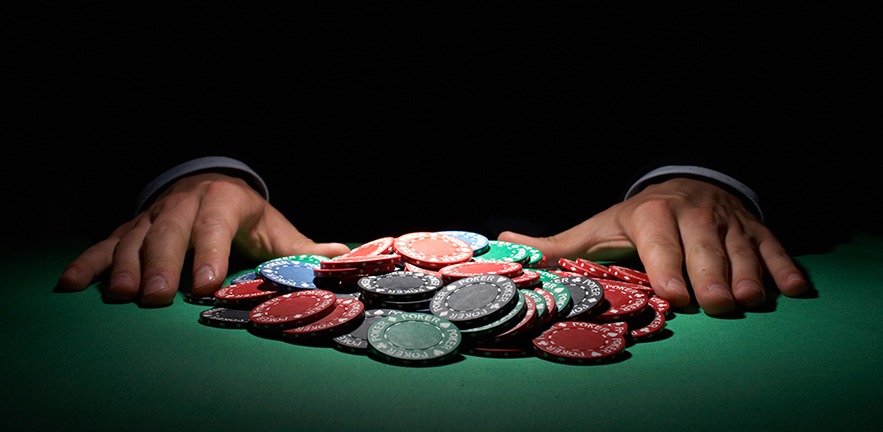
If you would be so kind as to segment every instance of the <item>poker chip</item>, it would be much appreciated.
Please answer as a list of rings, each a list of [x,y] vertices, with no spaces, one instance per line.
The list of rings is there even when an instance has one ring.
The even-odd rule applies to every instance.
[[[611,360],[624,351],[626,339],[616,331],[604,325],[590,322],[578,321],[559,321],[531,341],[540,357],[560,362],[581,364],[588,363],[597,363]]]
[[[563,257],[559,258],[558,265],[561,269],[577,274],[581,276],[595,278],[600,278],[598,270],[593,267],[584,267],[576,261],[572,260]]]
[[[593,311],[593,319],[604,322],[620,321],[624,319],[632,317],[642,312],[648,307],[649,297],[645,292],[621,285],[613,284],[603,286],[605,305],[602,310]]]
[[[612,277],[610,274],[609,268],[606,266],[590,260],[583,258],[577,257],[575,260],[575,264],[582,269],[588,272],[590,277],[598,278],[603,279],[608,279]]]
[[[380,360],[397,364],[416,365],[435,365],[440,364],[452,358],[458,354],[462,338],[460,331],[454,323],[444,318],[430,313],[410,312],[405,312],[382,317],[373,323],[368,330],[367,337],[369,353]]]
[[[645,285],[641,285],[617,279],[596,279],[605,289],[605,290],[609,287],[621,287],[625,288],[634,289],[643,292],[649,296],[654,294],[652,287]]]
[[[473,251],[473,256],[478,256],[488,251],[490,247],[489,239],[485,236],[481,234],[473,232],[460,230],[449,230],[447,231],[437,231],[437,233],[449,235],[463,240],[468,244],[469,244]]]
[[[249,318],[254,326],[264,329],[282,329],[300,326],[319,319],[330,313],[335,307],[336,297],[333,292],[321,289],[312,289],[292,292],[281,295],[262,302],[250,311]]]
[[[188,303],[196,305],[209,306],[214,306],[216,303],[216,299],[213,293],[209,295],[205,296],[199,296],[195,295],[191,292],[187,291],[182,291],[184,301]]]
[[[479,256],[472,258],[476,261],[505,261],[516,262],[523,265],[529,261],[531,257],[531,252],[526,246],[514,243],[497,240],[490,240],[488,251]]]
[[[297,255],[292,255],[280,257],[282,258],[294,261],[307,262],[305,263],[319,264],[332,258],[326,256],[313,254],[299,254]]]
[[[420,267],[436,270],[448,265],[469,261],[473,256],[473,251],[471,246],[463,240],[449,235],[430,232],[415,232],[402,235],[395,238],[393,246],[396,253],[400,254],[405,261]]]
[[[403,311],[431,313],[429,305],[430,301],[429,299],[419,300],[406,300],[402,301],[365,298],[364,302],[371,307],[376,308],[386,308],[402,310]]]
[[[215,303],[220,306],[247,305],[255,305],[270,298],[280,295],[281,293],[273,290],[265,289],[265,280],[258,278],[222,287],[214,293]]]
[[[211,307],[199,312],[199,322],[206,326],[234,329],[249,328],[248,333],[315,347],[326,346],[350,353],[365,354],[380,361],[408,366],[442,365],[462,353],[489,358],[513,358],[534,356],[559,363],[592,364],[623,358],[620,354],[635,342],[658,340],[671,313],[671,304],[655,294],[644,272],[616,264],[607,266],[582,258],[558,258],[551,268],[539,248],[493,240],[474,232],[450,230],[433,232],[414,232],[394,237],[382,237],[352,248],[349,253],[333,257],[305,254],[279,257],[227,276],[221,289],[209,296],[195,297],[181,290],[186,302]]]
[[[548,324],[555,320],[558,312],[555,298],[552,293],[540,287],[532,289],[533,291],[541,296],[545,302],[546,306],[547,314],[543,320],[542,325]]]
[[[626,267],[617,265],[609,265],[608,269],[610,273],[614,278],[627,282],[635,283],[640,285],[651,286],[650,281],[647,274],[644,272]]]
[[[512,278],[523,274],[523,267],[520,263],[504,261],[470,261],[441,267],[438,272],[445,283],[449,283],[455,280],[479,275],[490,274],[500,275]]]
[[[356,283],[357,287],[368,297],[397,301],[418,300],[427,299],[433,296],[444,284],[442,279],[432,274],[412,271],[395,271],[388,273],[361,277]]]
[[[539,274],[534,271],[528,269],[524,269],[521,274],[513,277],[512,278],[518,288],[532,288],[541,284],[541,280]]]
[[[224,286],[231,285],[247,281],[256,279],[260,277],[258,273],[253,269],[245,269],[231,274],[227,277],[222,285]]]
[[[651,301],[645,311],[638,315],[626,320],[629,328],[629,333],[633,340],[637,342],[643,341],[651,338],[659,333],[666,325],[665,309],[665,304],[653,301]]]
[[[598,305],[604,298],[604,291],[602,286],[596,281],[590,278],[579,276],[558,278],[557,282],[566,288],[570,293],[573,304],[566,318],[572,318],[580,316],[587,313]]]
[[[503,316],[491,322],[479,326],[469,327],[458,326],[464,339],[479,340],[485,340],[508,331],[517,325],[527,313],[527,302],[526,297],[520,290],[516,295],[517,300],[514,306]]]
[[[317,288],[314,283],[314,270],[321,267],[317,264],[301,261],[291,260],[283,257],[269,260],[262,263],[258,266],[258,272],[262,278],[272,283],[277,290],[286,291],[309,289],[313,289]]]
[[[362,244],[352,249],[348,252],[337,257],[346,258],[372,256],[391,253],[393,252],[393,247],[395,238],[391,236],[383,237]]]
[[[341,256],[331,259],[319,263],[320,268],[325,269],[360,268],[385,267],[393,266],[401,261],[402,257],[398,254],[379,254],[370,256],[351,256],[349,257]]]
[[[531,268],[535,268],[541,266],[545,261],[545,257],[541,250],[537,248],[530,246],[525,245],[521,245],[528,251],[529,257],[524,265],[526,267]]]
[[[294,338],[308,338],[331,337],[348,330],[358,324],[360,320],[364,318],[365,305],[360,300],[352,298],[342,298],[338,297],[335,302],[333,310],[324,316],[316,320],[303,325],[286,329],[282,331],[282,336]]]
[[[537,324],[541,324],[548,321],[550,312],[545,297],[538,292],[531,289],[521,288],[523,294],[531,298],[536,308],[537,320]]]
[[[541,288],[551,294],[554,298],[554,302],[556,306],[556,311],[555,315],[563,319],[567,317],[571,310],[573,305],[573,299],[569,289],[560,283],[560,277],[558,277],[553,280],[542,284]]]
[[[666,300],[658,296],[654,295],[650,295],[648,302],[651,303],[651,306],[655,306],[656,310],[663,314],[664,316],[668,316],[671,308],[670,303]]]
[[[249,317],[250,310],[246,309],[237,309],[222,307],[214,307],[200,312],[199,318],[199,322],[206,325],[214,327],[238,329],[246,328],[250,322]]]
[[[367,338],[369,327],[380,318],[395,314],[403,313],[404,311],[396,309],[389,309],[374,308],[366,309],[363,313],[364,318],[360,321],[359,325],[348,333],[336,336],[332,339],[338,349],[353,353],[363,354],[367,353],[368,347],[368,338]]]
[[[527,294],[530,290],[519,290],[523,299],[525,312],[521,314],[521,318],[516,323],[505,330],[495,335],[492,339],[493,342],[499,342],[504,340],[511,339],[530,332],[535,326],[538,320],[537,307],[533,297]]]
[[[418,272],[427,273],[435,276],[441,278],[440,274],[437,270],[429,269],[417,266],[411,263],[405,262],[403,268],[405,271]]]
[[[508,312],[518,300],[518,289],[512,279],[499,275],[478,275],[457,280],[441,288],[432,298],[430,304],[431,313],[456,323],[459,327],[471,327],[492,321]]]

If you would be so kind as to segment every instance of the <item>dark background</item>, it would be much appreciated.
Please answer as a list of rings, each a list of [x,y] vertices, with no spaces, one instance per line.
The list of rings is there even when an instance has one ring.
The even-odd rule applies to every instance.
[[[298,196],[285,210],[302,230],[318,240],[365,241],[387,229],[474,228],[489,232],[510,227],[544,235],[571,225],[619,199],[630,179],[654,162],[716,159],[729,162],[726,171],[760,191],[772,225],[795,252],[828,246],[856,228],[881,233],[875,209],[881,197],[879,138],[870,108],[880,104],[872,92],[871,59],[879,56],[878,31],[870,13],[840,5],[748,6],[726,3],[690,8],[667,5],[586,6],[583,2],[396,4],[322,2],[318,5],[248,6],[232,3],[133,5],[91,2],[50,8],[42,4],[16,14],[9,30],[12,78],[5,85],[12,114],[6,118],[6,166],[2,179],[8,244],[37,244],[65,237],[100,239],[131,216],[136,194],[151,178],[180,161],[207,154],[229,154],[247,161],[270,182],[271,197]],[[503,222],[466,224],[466,216],[500,207]],[[556,222],[542,227],[533,223],[541,215]],[[505,219],[515,211],[525,215],[517,220]]]

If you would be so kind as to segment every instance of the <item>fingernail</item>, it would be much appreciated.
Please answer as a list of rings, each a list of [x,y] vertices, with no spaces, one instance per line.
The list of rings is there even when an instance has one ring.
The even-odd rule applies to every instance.
[[[112,288],[123,286],[126,287],[130,287],[133,285],[133,281],[131,277],[128,273],[118,273],[110,280],[109,285]]]
[[[204,266],[199,269],[195,275],[194,282],[194,287],[202,287],[207,285],[215,280],[215,272],[211,266]]]
[[[732,296],[729,290],[724,286],[720,284],[712,284],[707,287],[707,291],[712,294],[714,294],[723,298],[732,299]]]
[[[143,296],[149,296],[156,293],[164,291],[168,288],[168,284],[164,277],[160,276],[153,276],[145,283],[144,287]]]
[[[793,281],[805,283],[805,279],[802,274],[798,273],[793,273],[789,274],[788,279],[789,282],[793,282]]]
[[[686,292],[687,288],[682,282],[676,279],[670,279],[666,285],[666,290],[670,292]]]

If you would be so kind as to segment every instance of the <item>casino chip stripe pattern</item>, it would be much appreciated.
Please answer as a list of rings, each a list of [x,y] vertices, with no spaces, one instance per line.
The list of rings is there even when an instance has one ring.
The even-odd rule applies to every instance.
[[[673,315],[670,304],[655,294],[645,272],[621,263],[601,264],[579,257],[548,263],[540,250],[522,245],[498,241],[467,231],[454,230],[433,232],[416,232],[379,238],[356,247],[341,256],[295,255],[275,258],[232,274],[214,295],[198,298],[184,294],[185,301],[200,308],[197,321],[218,331],[246,329],[269,340],[332,347],[345,355],[362,355],[380,362],[413,367],[440,366],[472,357],[499,358],[532,357],[555,363],[594,365],[626,360],[631,349],[640,349],[641,344],[664,339],[666,323]]]

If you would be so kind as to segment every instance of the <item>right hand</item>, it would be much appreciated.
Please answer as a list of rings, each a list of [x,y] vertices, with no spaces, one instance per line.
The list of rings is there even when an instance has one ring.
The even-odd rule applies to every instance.
[[[274,207],[243,180],[217,173],[205,173],[182,178],[171,185],[146,209],[131,220],[115,229],[109,237],[88,248],[67,266],[59,278],[57,288],[66,291],[81,291],[104,275],[109,274],[106,299],[113,302],[139,301],[141,305],[151,307],[167,306],[173,302],[180,281],[186,253],[193,248],[193,295],[208,296],[221,287],[227,273],[231,248],[235,247],[248,258],[260,262],[276,257],[299,254],[314,254],[332,257],[348,252],[349,248],[343,243],[317,243],[302,234]]]

